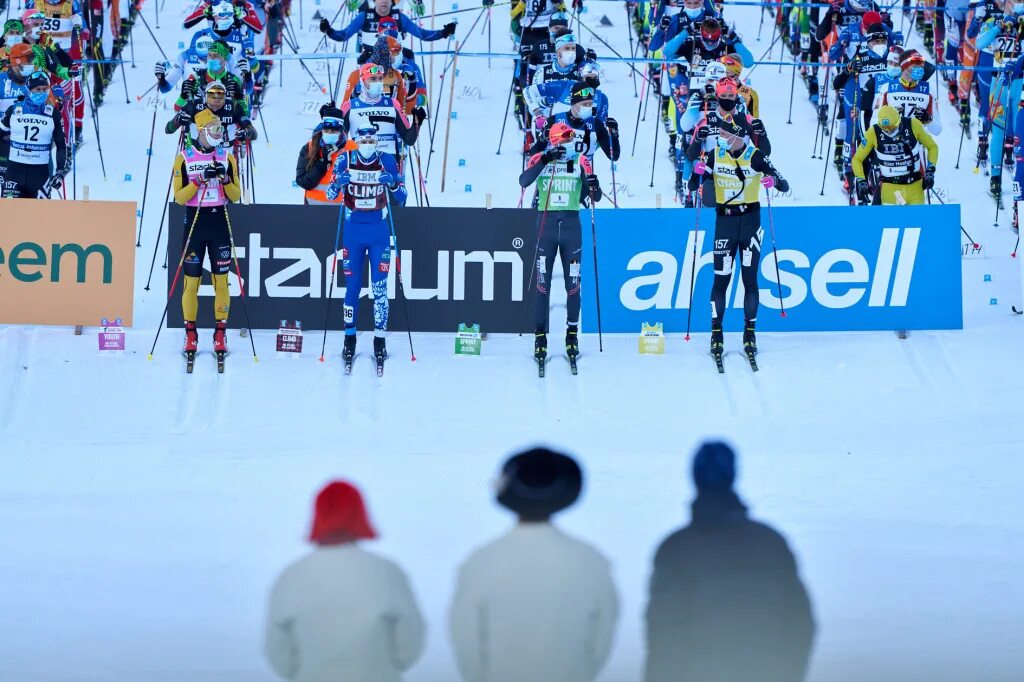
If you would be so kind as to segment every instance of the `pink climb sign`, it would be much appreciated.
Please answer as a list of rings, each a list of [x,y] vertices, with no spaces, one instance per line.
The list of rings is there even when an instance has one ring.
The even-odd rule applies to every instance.
[[[98,349],[101,351],[125,351],[125,333],[122,324],[122,318],[116,318],[112,323],[106,318],[101,319],[101,328],[98,334]]]

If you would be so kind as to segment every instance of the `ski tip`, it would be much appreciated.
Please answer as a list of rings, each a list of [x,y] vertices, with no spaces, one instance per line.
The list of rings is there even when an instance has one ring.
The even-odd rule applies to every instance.
[[[153,357],[153,355],[154,354],[151,353],[147,354],[147,359],[148,361],[152,361]]]

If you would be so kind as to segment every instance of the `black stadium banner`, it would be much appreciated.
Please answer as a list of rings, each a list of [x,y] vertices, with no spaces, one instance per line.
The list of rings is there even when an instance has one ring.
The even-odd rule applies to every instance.
[[[456,332],[459,322],[478,323],[484,332],[516,332],[532,330],[532,296],[525,296],[536,242],[536,210],[525,209],[426,208],[395,208],[394,218],[411,329],[415,331]],[[335,207],[257,204],[228,207],[252,328],[277,330],[282,320],[301,320],[304,329],[322,329],[339,214]],[[167,281],[169,286],[180,258],[185,231],[183,206],[170,204]],[[404,303],[399,300],[393,255],[389,289],[391,304],[389,330],[406,330]],[[337,278],[332,296],[329,329],[341,330],[344,283],[339,245]],[[204,268],[198,323],[203,328],[213,326],[213,292],[208,269]],[[363,273],[358,328],[362,331],[373,329],[368,270]],[[235,329],[246,325],[233,263],[230,278],[232,304],[229,325]],[[179,285],[168,312],[168,327],[183,328]]]

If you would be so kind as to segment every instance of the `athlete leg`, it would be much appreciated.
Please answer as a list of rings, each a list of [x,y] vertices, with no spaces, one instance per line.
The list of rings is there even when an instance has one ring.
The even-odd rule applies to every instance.
[[[229,313],[230,303],[229,283],[228,279],[232,263],[232,257],[229,236],[225,224],[219,213],[213,216],[213,221],[218,221],[222,223],[206,243],[215,295],[214,300],[214,317],[216,321],[227,321]]]
[[[567,213],[560,219],[559,240],[559,253],[562,267],[567,299],[567,324],[573,326],[577,325],[579,321],[581,305],[581,266],[582,244],[582,230],[578,212]]]
[[[343,314],[346,335],[352,335],[356,334],[357,319],[367,245],[362,237],[366,227],[350,220],[346,226],[342,252],[342,267],[345,278],[345,292]]]
[[[374,303],[374,336],[384,337],[387,328],[389,316],[388,283],[391,262],[390,235],[386,221],[382,221],[376,229],[377,234],[368,247],[370,266],[370,280]]]
[[[558,246],[557,241],[558,223],[559,219],[557,214],[550,214],[546,216],[542,213],[538,213],[538,225],[543,227],[543,232],[539,234],[537,258],[533,266],[535,270],[535,322],[538,329],[546,333],[548,328],[550,291],[550,273],[552,269]]]
[[[726,310],[726,295],[733,273],[734,260],[738,243],[740,217],[719,215],[716,219],[714,249],[713,254],[714,278],[711,295],[712,328],[721,328]]]
[[[744,319],[749,322],[756,320],[759,304],[758,273],[763,235],[763,229],[760,224],[760,215],[759,210],[740,216],[740,242],[741,276],[744,288]]]

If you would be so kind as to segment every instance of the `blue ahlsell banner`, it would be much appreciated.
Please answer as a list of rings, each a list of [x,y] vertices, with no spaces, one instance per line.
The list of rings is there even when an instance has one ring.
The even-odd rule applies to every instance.
[[[786,207],[773,209],[779,275],[778,279],[767,208],[762,206],[763,245],[759,270],[760,310],[757,329],[764,331],[838,331],[959,329],[963,327],[959,205],[880,207]],[[643,322],[662,322],[666,332],[683,332],[686,327],[696,239],[697,252],[691,328],[695,331],[710,330],[710,293],[713,276],[712,254],[715,224],[714,209],[702,210],[699,231],[695,231],[696,209],[596,210],[596,218],[603,332],[639,332]],[[741,331],[743,322],[743,289],[737,266],[727,298],[726,330]],[[597,330],[593,276],[585,277],[583,329],[589,333]],[[591,230],[584,229],[585,272],[593,272]],[[779,281],[787,317],[780,316]],[[580,214],[584,226],[591,219],[588,211]]]

